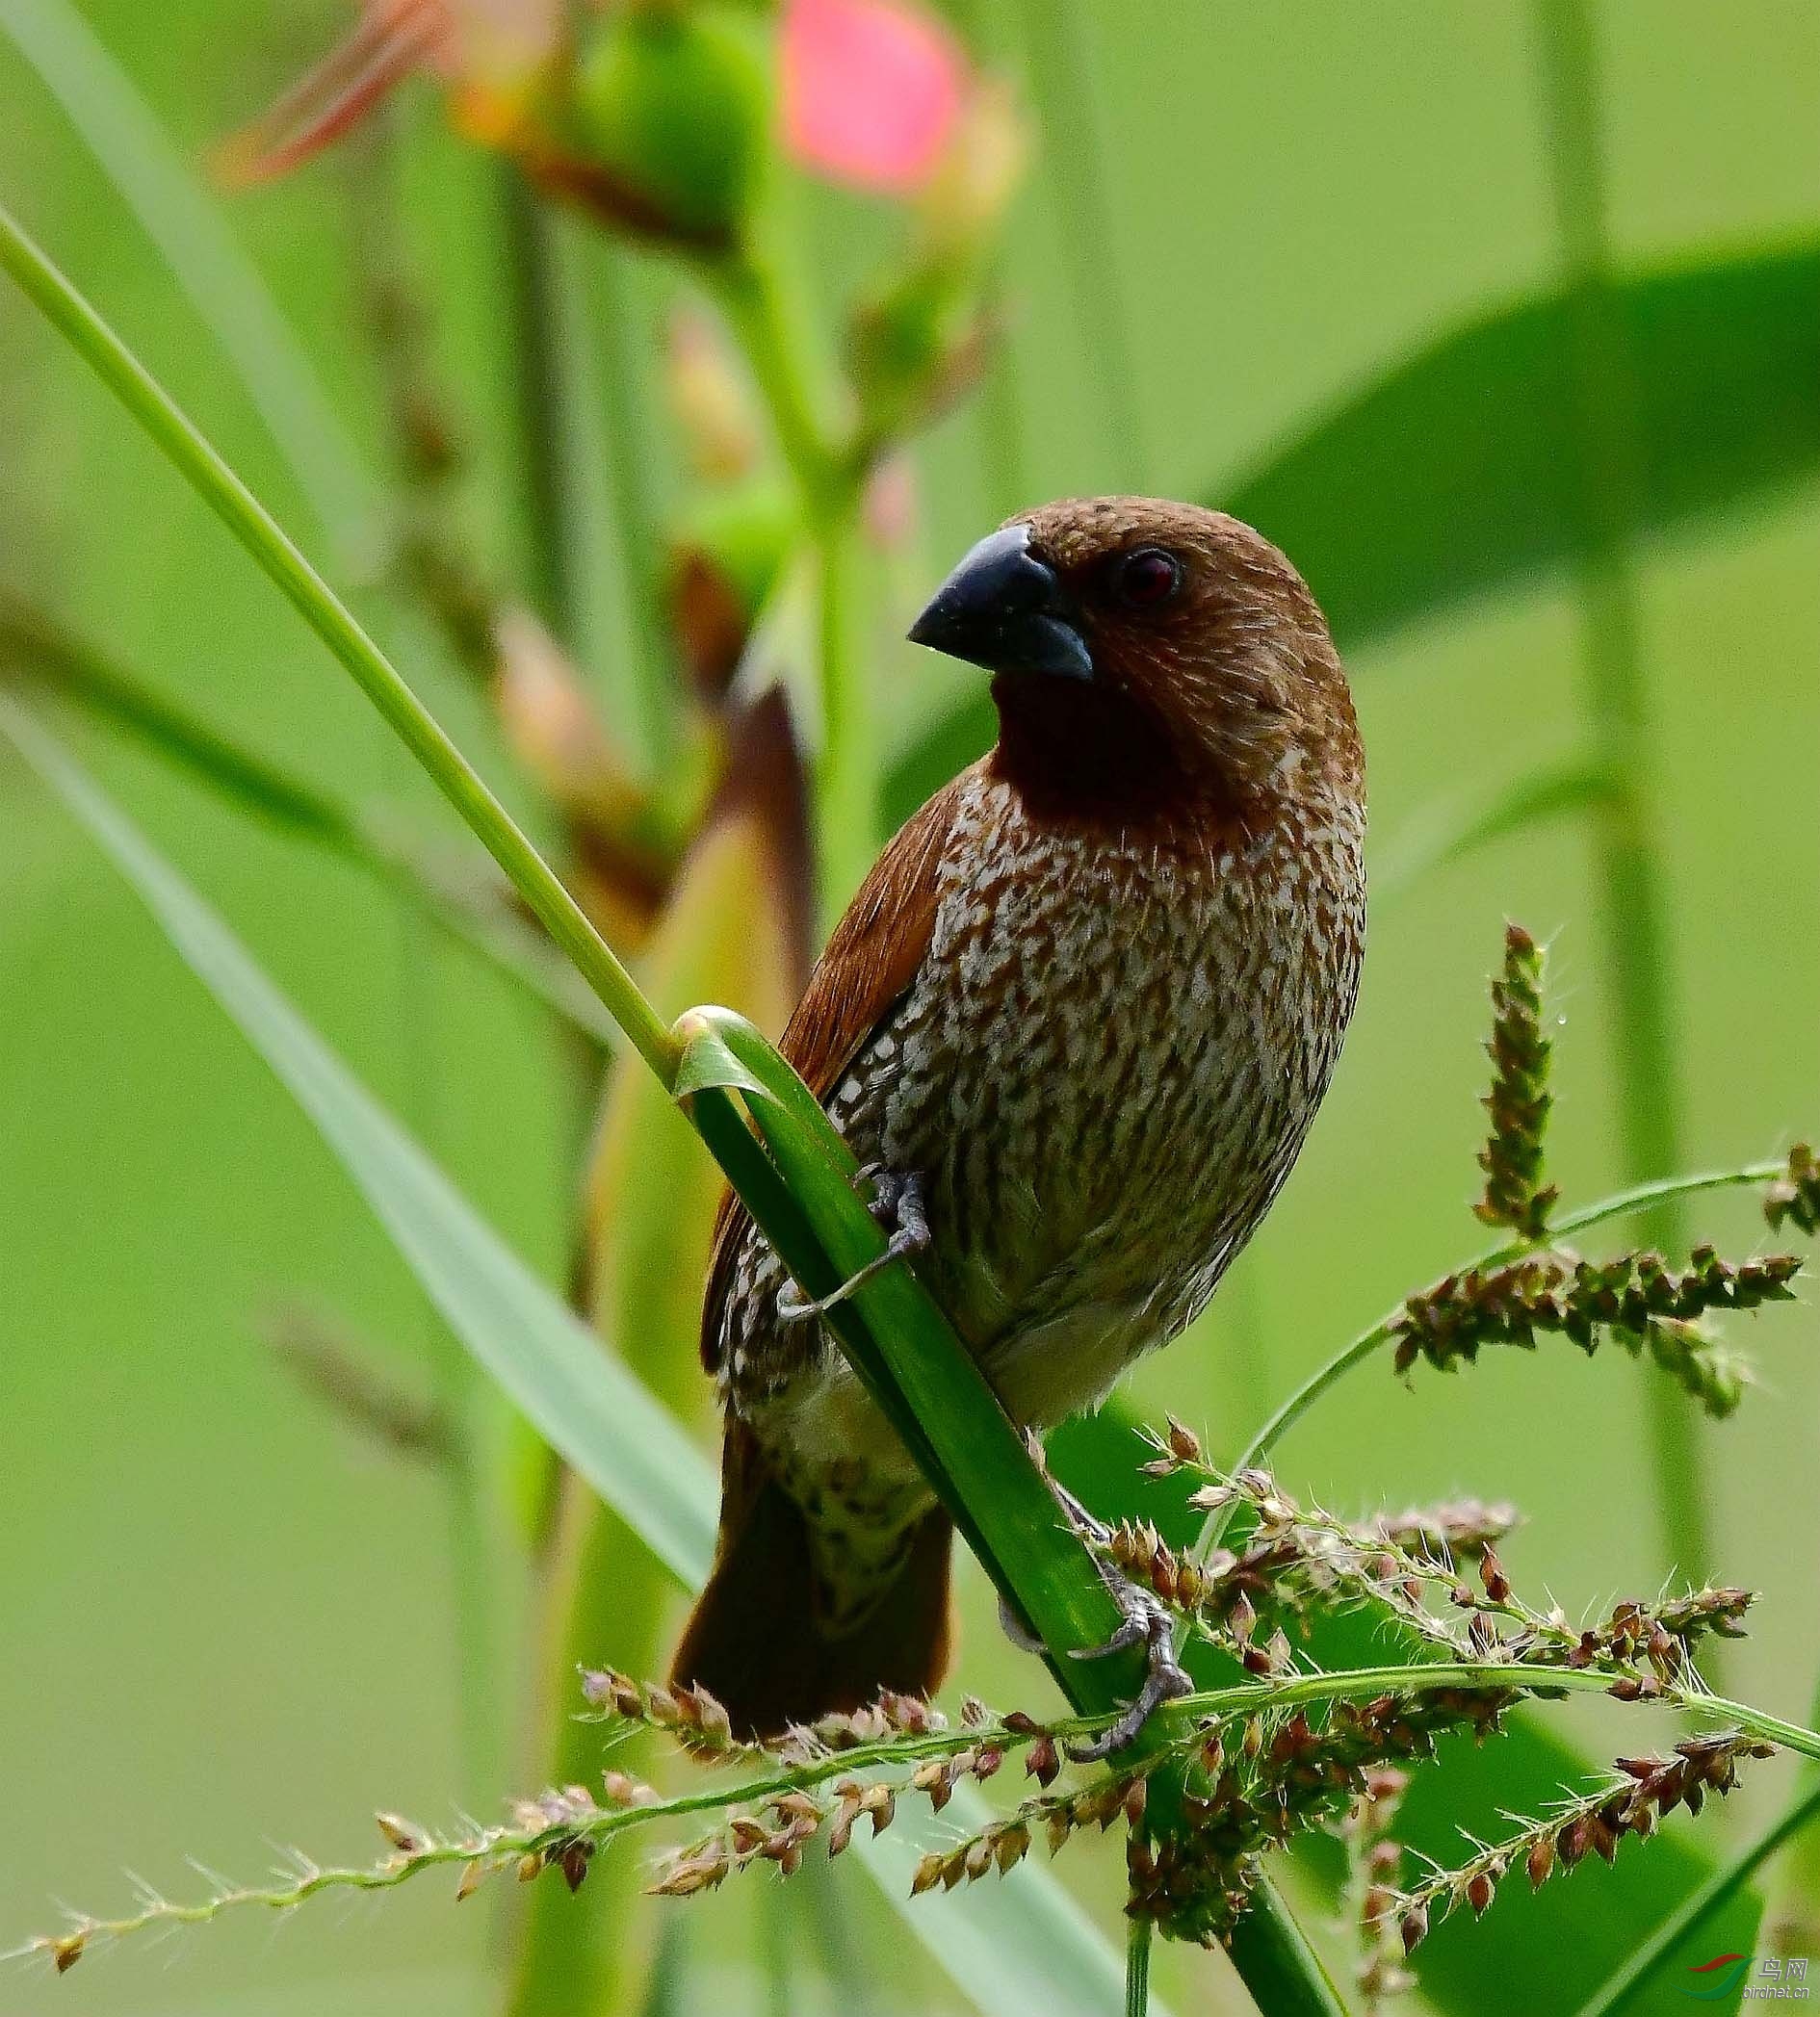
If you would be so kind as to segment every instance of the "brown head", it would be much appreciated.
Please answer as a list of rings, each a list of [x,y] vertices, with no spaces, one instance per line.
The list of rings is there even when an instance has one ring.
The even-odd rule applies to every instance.
[[[1001,729],[995,763],[1038,812],[1130,821],[1206,811],[1254,820],[1280,800],[1323,792],[1355,801],[1363,795],[1363,759],[1349,691],[1322,614],[1299,574],[1278,549],[1239,520],[1200,506],[1151,498],[1064,500],[1015,518],[966,555],[911,631],[912,639],[989,668]]]

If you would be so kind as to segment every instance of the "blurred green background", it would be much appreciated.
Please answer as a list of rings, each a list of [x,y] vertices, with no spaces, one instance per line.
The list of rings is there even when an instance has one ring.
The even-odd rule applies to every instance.
[[[274,1305],[325,1306],[418,1388],[436,1348],[419,1293],[324,1148],[85,840],[13,763],[0,761],[0,1946],[47,1923],[51,1900],[123,1902],[125,1865],[176,1891],[188,1857],[250,1875],[277,1839],[339,1857],[371,1853],[370,1809],[489,1816],[531,1769],[508,1698],[532,1666],[530,1615],[511,1572],[494,1575],[492,1714],[465,1731],[445,1494],[303,1399],[258,1337]],[[1007,234],[1008,388],[1027,439],[1028,499],[1003,498],[983,473],[978,403],[962,407],[918,448],[922,523],[898,592],[913,596],[1007,507],[1059,494],[1134,488],[1222,502],[1280,444],[1436,337],[1557,276],[1534,11],[1510,0],[1395,9],[1065,0],[1079,14],[1107,173],[1099,279],[1129,334],[1128,412],[1110,412],[1072,278],[1067,142],[1046,134]],[[1398,1296],[1472,1250],[1485,984],[1507,915],[1552,939],[1561,1042],[1555,1175],[1580,1199],[1622,1181],[1609,982],[1589,840],[1562,817],[1440,866],[1376,908],[1364,1001],[1337,1085],[1290,1189],[1196,1335],[1142,1370],[1134,1396],[1234,1440],[1304,1372]],[[1635,553],[1651,789],[1661,815],[1686,1168],[1747,1160],[1820,1125],[1820,503],[1809,476],[1648,539]],[[222,725],[337,789],[430,803],[362,705],[199,506],[10,290],[0,293],[0,573]],[[559,1284],[573,1198],[575,1131],[560,1044],[533,1010],[354,875],[254,827],[140,755],[86,737],[95,766],[373,1087],[407,1119],[505,1236]],[[1664,1576],[1639,1370],[1547,1344],[1446,1381],[1366,1372],[1284,1449],[1285,1477],[1348,1510],[1471,1492],[1527,1510],[1507,1555],[1521,1582],[1578,1611]],[[1625,269],[1810,239],[1820,211],[1820,15],[1804,0],[1606,0],[1597,8],[1615,257]],[[67,1983],[0,1974],[0,2012],[465,2013],[493,2007],[501,1926],[427,1882],[382,1901],[217,1928],[87,1963]],[[1380,632],[1349,655],[1369,753],[1378,859],[1441,798],[1560,748],[1583,715],[1580,616],[1572,581],[1552,575]],[[1701,1430],[1695,1492],[1713,1508],[1717,1575],[1762,1590],[1755,1632],[1728,1665],[1731,1692],[1801,1718],[1820,1668],[1820,1326],[1809,1306],[1732,1325],[1762,1375],[1735,1420]],[[305,504],[186,301],[34,74],[0,36],[0,190],[287,524],[309,528]],[[472,504],[496,565],[529,582],[512,328],[501,309],[502,171],[451,138],[422,91],[403,116],[407,227],[476,453]],[[262,105],[346,25],[339,5],[82,0],[82,13],[194,158]],[[349,276],[356,171],[337,157],[228,211],[356,439],[379,461],[384,422]],[[677,484],[650,361],[673,277],[564,223],[582,310],[611,281],[646,383],[638,463],[663,497]],[[490,714],[398,601],[370,592],[358,607],[492,778],[514,785]],[[763,2008],[751,1900],[691,1907],[684,2008]],[[806,267],[830,302],[870,266],[876,206],[821,190],[798,196]],[[988,60],[1042,96],[1051,10],[979,0],[962,23]],[[880,2011],[965,2006],[874,1904],[851,1897],[858,1935],[889,1951]],[[1007,1704],[1038,1681],[998,1642],[983,1580],[968,1572],[962,1680]],[[877,663],[880,711],[905,721],[951,693],[907,652]],[[634,648],[626,584],[605,574],[588,618],[605,665]],[[1218,1958],[1171,1956],[1158,1980],[1189,2010],[1226,1993]],[[1399,528],[1365,476],[1331,508],[1393,556]],[[1715,1825],[1735,1832],[1769,1816],[1788,1785],[1781,1764],[1761,1770]],[[1696,1203],[1693,1228],[1745,1249],[1761,1237],[1749,1201]],[[1551,1987],[1483,2008],[1569,2008],[1591,1981]],[[1110,1865],[1081,1873],[1108,1927]],[[506,1424],[482,1426],[500,1470],[516,1461]],[[1599,1749],[1610,1718],[1570,1718]],[[1496,472],[1458,467],[1464,499]]]

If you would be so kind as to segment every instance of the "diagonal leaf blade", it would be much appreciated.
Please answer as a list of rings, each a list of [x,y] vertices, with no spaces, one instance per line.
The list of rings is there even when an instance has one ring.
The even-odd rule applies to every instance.
[[[669,1415],[507,1247],[276,989],[220,918],[24,708],[0,694],[0,729],[80,821],[141,897],[165,935],[306,1112],[456,1334],[559,1453],[591,1483],[680,1581],[690,1588],[704,1578],[712,1553],[717,1488],[711,1468]],[[972,1886],[931,1909],[907,1899],[906,1862],[917,1847],[907,1828],[855,1846],[869,1872],[970,2001],[1000,2017],[1101,2017],[1122,1995],[1123,1965],[1053,1879],[1031,1868],[1003,1887]],[[949,1840],[958,1798],[936,1827]]]

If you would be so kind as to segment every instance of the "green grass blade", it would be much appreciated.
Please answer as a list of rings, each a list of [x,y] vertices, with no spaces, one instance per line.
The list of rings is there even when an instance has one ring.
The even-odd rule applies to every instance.
[[[705,1576],[714,1542],[713,1498],[701,1458],[668,1414],[499,1240],[433,1165],[351,1075],[211,912],[25,710],[0,696],[0,725],[128,879],[175,947],[297,1099],[375,1211],[445,1320],[549,1443],[622,1512],[653,1553],[685,1582]]]
[[[1205,499],[1257,525],[1290,555],[1321,599],[1341,650],[1355,651],[1448,608],[1511,592],[1559,573],[1584,556],[1587,534],[1573,486],[1573,312],[1567,295],[1557,292],[1524,297],[1422,346],[1330,412],[1313,420],[1252,470],[1209,487]],[[1820,241],[1810,236],[1772,248],[1727,255],[1708,251],[1617,280],[1613,292],[1637,392],[1639,486],[1632,533],[1656,537],[1778,495],[1820,469]],[[923,732],[888,773],[887,807],[895,824],[990,743],[994,714],[984,694]]]
[[[512,1254],[282,996],[221,920],[23,708],[0,695],[0,728],[102,847],[179,952],[316,1125],[456,1334],[558,1452],[578,1469],[687,1587],[699,1584],[711,1557],[718,1488],[709,1462],[614,1358]],[[971,2002],[997,2017],[1100,2017],[1118,2006],[1122,1962],[1048,1874],[1028,1868],[1003,1886],[973,1886],[940,1901],[909,1901],[908,1876],[922,1849],[970,1823],[959,1795],[941,1818],[906,1813],[889,1834],[854,1847],[908,1926]]]
[[[370,567],[381,501],[346,429],[262,276],[226,223],[219,206],[128,76],[68,0],[0,0],[0,22],[158,248],[169,272],[212,333],[311,505],[322,530],[336,541],[345,564]]]

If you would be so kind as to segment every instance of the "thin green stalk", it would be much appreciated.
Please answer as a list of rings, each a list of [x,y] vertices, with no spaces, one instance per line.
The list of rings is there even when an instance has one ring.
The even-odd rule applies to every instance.
[[[1779,1161],[1761,1161],[1732,1170],[1656,1179],[1634,1186],[1553,1221],[1549,1238],[1555,1242],[1619,1217],[1652,1214],[1670,1202],[1702,1193],[1771,1182],[1785,1167]],[[1234,1463],[1234,1470],[1265,1462],[1283,1437],[1345,1374],[1391,1343],[1404,1306],[1400,1302],[1316,1369],[1271,1414],[1253,1435]],[[1193,1547],[1196,1558],[1204,1560],[1219,1543],[1233,1512],[1230,1506],[1209,1515]],[[1500,1265],[1527,1251],[1523,1242],[1513,1241],[1486,1251],[1450,1272],[1459,1273]]]
[[[1612,2017],[1677,1947],[1692,1934],[1708,1916],[1745,1885],[1781,1849],[1820,1818],[1820,1772],[1808,1771],[1804,1791],[1771,1824],[1688,1896],[1577,2010],[1574,2017]]]
[[[680,1055],[679,1045],[559,879],[366,632],[219,453],[4,208],[0,208],[0,264],[117,399],[336,657],[483,844],[652,1069],[668,1084]]]
[[[1132,1914],[1129,1921],[1127,1964],[1126,2017],[1148,2017],[1150,2006],[1150,1980],[1153,1927],[1151,1919],[1145,1914]]]
[[[821,910],[832,922],[871,864],[877,839],[879,760],[872,711],[864,690],[862,655],[855,649],[853,577],[857,556],[856,520],[866,468],[823,430],[801,362],[805,348],[793,328],[793,310],[772,261],[753,251],[709,269],[714,290],[754,375],[800,503],[818,571],[817,640],[821,731],[814,791]]]
[[[1128,297],[1118,277],[1116,252],[1122,237],[1110,187],[1109,166],[1093,89],[1094,65],[1087,46],[1088,19],[1081,0],[1022,0],[1026,48],[1050,167],[1057,187],[1056,217],[1068,271],[1076,321],[1085,339],[1099,407],[1105,424],[1108,467],[1128,490],[1142,489],[1150,464],[1140,392],[1142,382],[1128,309]]]
[[[213,335],[346,567],[372,568],[382,501],[303,349],[252,261],[235,238],[220,209],[134,84],[68,0],[0,0],[0,23],[49,91],[161,254],[169,271]]]
[[[677,673],[675,647],[663,622],[660,595],[660,560],[652,532],[661,518],[649,477],[627,297],[630,280],[625,253],[610,243],[599,243],[591,266],[594,323],[601,341],[599,390],[607,437],[605,466],[613,530],[630,615],[633,703],[638,743],[651,775],[665,778],[677,752]]]
[[[1640,485],[1636,396],[1613,280],[1597,35],[1586,0],[1537,0],[1550,179],[1564,284],[1572,321],[1574,414],[1578,432],[1577,501],[1585,536],[1580,573],[1584,685],[1597,763],[1611,780],[1598,810],[1595,838],[1615,997],[1614,1060],[1626,1165],[1634,1178],[1658,1175],[1677,1162],[1682,1094],[1675,1033],[1672,964],[1656,820],[1648,787],[1649,706],[1635,582],[1629,555]],[[1711,1543],[1698,1418],[1687,1399],[1669,1383],[1645,1376],[1644,1400],[1653,1452],[1658,1518],[1671,1563],[1697,1579],[1711,1568]],[[1649,1239],[1667,1250],[1682,1245],[1680,1215],[1666,1201],[1649,1221]]]

